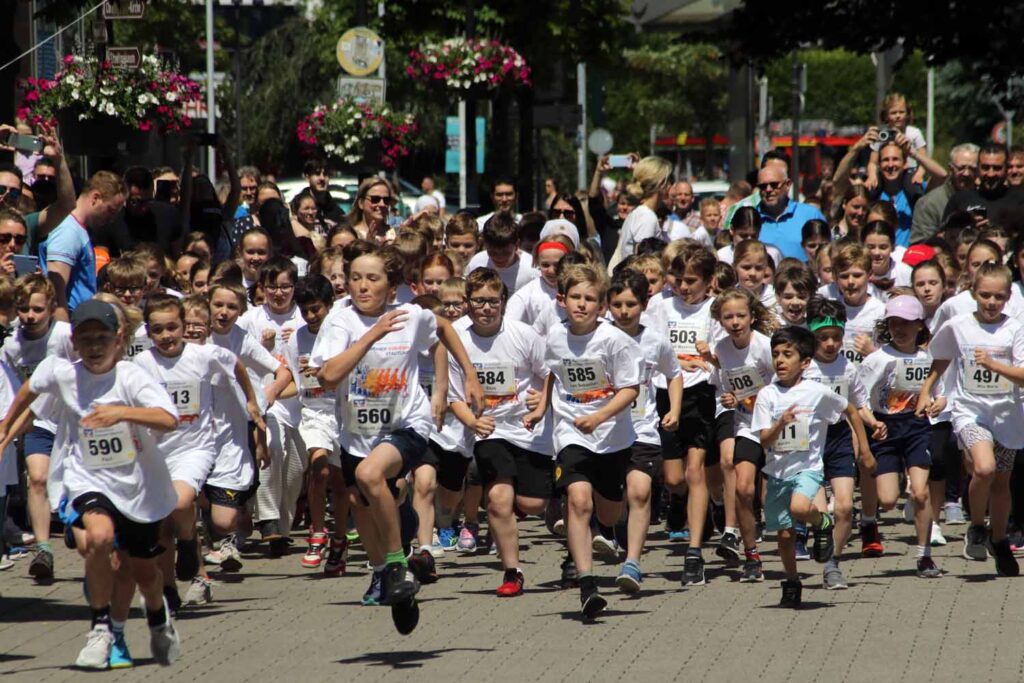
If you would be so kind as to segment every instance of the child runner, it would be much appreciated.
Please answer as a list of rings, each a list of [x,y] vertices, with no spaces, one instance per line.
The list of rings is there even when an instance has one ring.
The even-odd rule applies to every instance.
[[[871,259],[871,271],[868,279],[879,291],[886,292],[895,287],[910,287],[911,268],[906,264],[893,258],[895,246],[895,233],[892,225],[884,221],[873,221],[864,226],[861,235],[861,240],[868,251]]]
[[[54,319],[57,306],[56,295],[51,282],[42,274],[30,274],[18,280],[15,299],[19,325],[3,344],[2,362],[17,373],[21,382],[28,382],[34,370],[46,357],[54,356],[73,361],[75,355],[72,345],[70,324]],[[47,482],[57,425],[42,416],[37,416],[30,432],[22,439],[28,483],[28,511],[38,549],[28,568],[29,575],[39,582],[51,581],[54,575],[54,558],[49,538],[51,510],[47,494]]]
[[[900,492],[900,474],[906,470],[909,479],[917,538],[917,574],[923,578],[938,578],[942,573],[931,558],[931,512],[928,483],[931,458],[929,451],[930,425],[925,416],[915,415],[917,399],[932,361],[923,346],[930,336],[923,321],[924,311],[917,299],[908,295],[898,295],[887,301],[885,321],[881,322],[878,337],[883,346],[877,351],[866,357],[859,370],[859,374],[870,401],[870,408],[862,406],[861,411],[865,424],[872,429],[871,448],[877,460],[875,486],[862,488],[862,528],[877,527],[875,520],[878,507],[887,510],[894,508]]]
[[[448,249],[456,251],[462,259],[464,264],[468,264],[479,249],[479,237],[480,229],[475,218],[467,213],[456,213],[448,222],[445,227],[445,244]]]
[[[1000,263],[984,263],[976,269],[972,290],[977,306],[977,311],[956,316],[937,329],[930,347],[933,363],[919,395],[917,414],[939,415],[947,403],[952,406],[953,429],[962,450],[966,451],[966,463],[970,474],[969,501],[971,525],[965,538],[963,554],[967,560],[985,561],[990,552],[994,557],[998,573],[1003,576],[1018,576],[1019,568],[1008,543],[1007,524],[1010,507],[1009,482],[1017,449],[1024,448],[1024,432],[1019,428],[1023,419],[1021,386],[1024,382],[1024,325],[1004,312],[1010,296],[1011,272]],[[957,370],[952,386],[945,387],[948,397],[932,397],[933,386],[954,360]],[[985,527],[986,510],[990,512],[991,530],[987,535]]]
[[[116,296],[124,305],[138,308],[141,314],[142,303],[148,286],[147,281],[147,274],[144,262],[137,258],[129,256],[123,256],[111,260],[105,268],[106,279],[104,290]],[[130,360],[139,354],[151,348],[152,342],[146,334],[144,327],[140,326],[135,331],[127,346],[126,360]]]
[[[497,271],[508,289],[510,296],[531,281],[539,276],[539,272],[532,267],[532,258],[529,253],[519,252],[519,242],[518,227],[514,216],[508,213],[498,213],[488,220],[482,231],[483,252],[478,253],[470,259],[465,269],[467,275],[477,268],[487,267]]]
[[[153,657],[161,666],[173,663],[179,655],[180,641],[162,592],[163,579],[155,558],[160,554],[159,529],[161,521],[175,508],[176,496],[156,434],[177,428],[177,411],[164,389],[138,367],[119,361],[122,351],[119,320],[112,305],[91,299],[79,304],[72,315],[72,342],[81,360],[73,362],[56,356],[45,359],[18,393],[0,428],[0,440],[39,394],[54,398],[52,415],[65,450],[63,461],[63,489],[79,517],[75,525],[85,530],[85,572],[93,623],[85,644],[76,661],[76,666],[92,669],[107,669],[114,639],[111,627],[114,552],[122,566],[128,566],[143,596]]]
[[[543,312],[554,307],[557,294],[557,267],[562,258],[574,249],[570,239],[562,235],[555,235],[538,243],[533,253],[533,262],[540,274],[539,278],[534,279],[510,296],[504,314],[507,319],[518,321],[534,326]]]
[[[774,315],[777,304],[776,292],[772,284],[767,284],[772,281],[772,275],[767,272],[772,267],[766,245],[756,240],[745,240],[736,246],[732,265],[736,272],[739,286],[748,290],[756,297],[766,309]]]
[[[638,344],[612,325],[598,319],[604,313],[608,282],[602,269],[588,265],[573,265],[563,269],[559,278],[559,303],[566,310],[567,320],[549,331],[546,343],[545,359],[549,373],[540,404],[522,419],[531,430],[543,419],[550,401],[554,417],[554,444],[557,455],[555,483],[568,493],[567,533],[569,549],[578,574],[581,606],[584,617],[592,620],[608,603],[599,593],[592,567],[591,516],[596,512],[599,523],[612,527],[620,518],[626,470],[636,436],[629,411],[631,404],[638,399],[643,357]]]
[[[258,282],[260,269],[272,254],[272,248],[268,234],[260,228],[253,228],[244,232],[236,248],[236,260],[241,268],[243,276],[242,284],[247,290]]]
[[[817,286],[816,279],[813,273],[806,264],[779,268],[775,276],[774,286],[778,299],[777,313],[783,325],[792,325],[805,327],[807,323],[807,305],[814,294]]]
[[[878,321],[884,319],[884,304],[880,294],[872,294],[873,287],[869,283],[870,255],[863,245],[856,243],[845,243],[838,248],[833,258],[833,267],[836,279],[835,283],[822,287],[818,293],[828,298],[840,301],[846,310],[846,320],[842,353],[858,368],[864,357],[875,350],[873,339]]]

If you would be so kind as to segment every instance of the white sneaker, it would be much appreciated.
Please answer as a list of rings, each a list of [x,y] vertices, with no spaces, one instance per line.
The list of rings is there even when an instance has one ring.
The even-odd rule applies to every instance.
[[[592,547],[595,555],[607,561],[618,561],[619,557],[619,550],[617,542],[613,539],[608,539],[600,534],[593,535]]]
[[[903,518],[905,522],[910,523],[914,523],[914,505],[911,499],[907,498],[903,506]]]
[[[943,546],[947,544],[947,540],[942,533],[940,526],[936,523],[932,521],[931,525],[930,546]]]
[[[436,528],[432,535],[432,539],[430,547],[428,548],[429,552],[434,559],[441,559],[444,555],[444,549],[440,542],[440,541]]]
[[[14,561],[6,554],[0,557],[0,571],[8,570],[14,567],[15,565]]]
[[[204,605],[212,602],[212,583],[210,580],[198,575],[192,579],[191,584],[185,594],[182,604],[184,606],[195,606]]]
[[[151,652],[157,663],[163,666],[168,666],[174,663],[180,654],[180,640],[170,616],[165,600],[165,607],[168,611],[168,617],[166,622],[160,626],[150,627],[151,641]]]
[[[87,635],[87,640],[86,644],[79,654],[74,665],[81,668],[106,670],[108,666],[111,651],[114,641],[114,635],[108,626],[96,625]]]
[[[220,566],[223,571],[232,572],[239,571],[243,565],[242,558],[236,545],[236,537],[232,534],[223,539],[219,552]]]

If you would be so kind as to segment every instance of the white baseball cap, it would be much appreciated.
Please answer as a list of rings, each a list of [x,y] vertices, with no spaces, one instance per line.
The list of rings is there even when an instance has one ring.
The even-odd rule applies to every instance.
[[[555,235],[562,235],[568,238],[577,249],[579,246],[579,233],[577,228],[569,221],[565,219],[553,219],[547,221],[544,225],[540,233],[540,240],[542,241],[546,238]]]

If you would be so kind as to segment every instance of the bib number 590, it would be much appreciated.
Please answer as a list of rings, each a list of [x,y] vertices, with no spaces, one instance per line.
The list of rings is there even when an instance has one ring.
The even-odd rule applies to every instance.
[[[90,456],[105,456],[113,454],[119,454],[123,452],[123,443],[119,437],[114,437],[107,439],[90,439],[87,443]]]

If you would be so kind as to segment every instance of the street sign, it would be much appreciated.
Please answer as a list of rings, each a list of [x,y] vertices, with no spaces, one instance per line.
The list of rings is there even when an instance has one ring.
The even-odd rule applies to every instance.
[[[102,15],[104,20],[130,19],[134,20],[143,18],[145,7],[145,0],[106,0],[102,8]]]
[[[110,62],[112,67],[118,69],[137,69],[141,63],[141,53],[138,47],[108,47],[106,50],[106,59]]]
[[[366,27],[355,27],[345,32],[338,41],[336,49],[336,55],[340,65],[348,74],[358,77],[368,76],[379,68],[384,58],[384,42],[377,33]]]
[[[587,139],[587,145],[589,150],[594,154],[598,156],[604,155],[611,151],[614,143],[612,134],[604,128],[595,128],[590,134]]]
[[[369,101],[384,105],[386,92],[386,79],[374,78],[361,78],[341,76],[338,79],[338,97],[352,100],[358,103]]]

